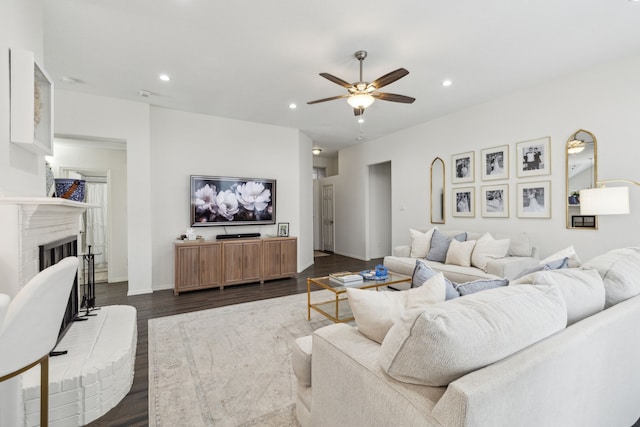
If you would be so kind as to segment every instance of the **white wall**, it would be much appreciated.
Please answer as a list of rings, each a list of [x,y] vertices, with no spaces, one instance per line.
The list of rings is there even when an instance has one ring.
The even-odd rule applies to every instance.
[[[128,277],[128,258],[127,237],[128,233],[127,218],[127,171],[126,152],[120,149],[108,148],[108,146],[97,141],[79,140],[59,142],[61,140],[55,140],[55,153],[50,162],[55,177],[61,177],[60,168],[74,168],[86,170],[95,170],[108,171],[109,175],[108,212],[108,233],[109,237],[108,260],[109,277],[112,282],[126,281]]]
[[[569,230],[565,228],[565,143],[572,133],[581,128],[593,132],[598,140],[598,175],[600,179],[623,178],[640,180],[637,164],[640,148],[636,126],[640,109],[640,55],[620,62],[605,65],[560,79],[402,131],[378,140],[358,145],[341,151],[339,160],[340,170],[336,195],[336,252],[358,258],[365,258],[366,230],[363,226],[368,165],[392,161],[392,238],[394,246],[408,243],[408,227],[429,224],[429,166],[434,157],[441,156],[446,162],[447,208],[446,227],[497,232],[528,232],[543,257],[572,244],[584,260],[612,248],[640,244],[640,234],[636,226],[640,212],[640,187],[631,188],[632,215],[600,217],[598,230]],[[452,218],[451,213],[451,155],[472,150],[476,153],[476,178],[474,184],[477,196],[482,185],[508,183],[511,197],[510,219],[481,218],[478,203],[475,218]],[[522,179],[516,177],[514,157],[516,142],[551,136],[551,175]],[[551,185],[552,219],[518,219],[516,213],[515,194],[517,182],[550,181]],[[510,146],[510,177],[507,181],[480,181],[479,164],[480,150],[505,144]]]
[[[148,293],[152,291],[151,242],[152,231],[150,217],[153,213],[151,209],[152,200],[157,199],[157,194],[152,193],[150,155],[151,151],[149,105],[145,104],[61,90],[55,90],[55,135],[62,136],[87,137],[88,139],[103,138],[113,140],[126,141],[127,151],[127,234],[129,295]]]
[[[326,169],[326,176],[333,176],[338,174],[338,157],[327,158],[325,157],[313,156],[313,167],[318,167]]]
[[[366,259],[377,258],[383,257],[391,252],[392,244],[391,227],[392,221],[390,201],[392,192],[391,169],[391,162],[386,162],[369,166],[368,195],[368,203],[369,207],[366,212],[368,213],[369,244]]]
[[[313,264],[314,228],[313,218],[314,212],[314,195],[312,174],[313,160],[309,153],[312,147],[312,140],[304,133],[298,132],[298,187],[298,193],[299,197],[298,206],[299,211],[298,216],[300,222],[298,235],[298,271],[300,272]]]
[[[148,189],[154,195],[146,212],[153,229],[153,289],[172,288],[174,283],[174,240],[190,226],[190,175],[234,176],[238,177],[271,178],[277,180],[276,210],[277,222],[288,222],[290,226],[290,235],[298,237],[298,270],[312,264],[312,208],[311,141],[294,129],[259,124],[154,107],[151,111],[151,138],[153,142],[151,153],[151,178],[152,186]],[[276,225],[248,226],[202,227],[195,230],[206,239],[213,239],[218,234],[252,232],[276,235]]]
[[[44,160],[44,156],[32,153],[10,142],[10,101],[9,48],[31,50],[46,70],[46,63],[43,57],[43,14],[41,1],[9,0],[1,0],[0,5],[0,196],[44,196],[46,191]],[[23,411],[15,411],[19,406],[20,379],[16,378],[0,384],[0,425],[21,425],[23,416]],[[3,227],[10,224],[0,224],[0,233],[4,236]]]

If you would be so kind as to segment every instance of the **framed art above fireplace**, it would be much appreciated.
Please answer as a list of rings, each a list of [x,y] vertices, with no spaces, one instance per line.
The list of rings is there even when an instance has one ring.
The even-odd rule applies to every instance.
[[[53,82],[42,66],[35,60],[33,52],[11,48],[10,55],[10,107],[11,141],[35,152],[49,155],[53,155]]]

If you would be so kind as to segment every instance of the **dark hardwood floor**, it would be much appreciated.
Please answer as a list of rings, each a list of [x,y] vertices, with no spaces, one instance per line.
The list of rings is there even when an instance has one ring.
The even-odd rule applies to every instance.
[[[257,283],[231,286],[224,289],[213,289],[184,293],[176,297],[171,290],[157,291],[151,294],[127,296],[127,283],[96,284],[96,306],[119,305],[131,305],[137,309],[138,337],[135,366],[135,374],[132,389],[118,405],[102,417],[90,424],[90,426],[148,426],[148,320],[160,317],[258,300],[274,298],[299,293],[303,293],[307,291],[306,278],[324,276],[332,272],[343,271],[359,271],[370,268],[381,263],[381,259],[363,261],[333,254],[329,256],[316,257],[314,265],[302,272],[294,279],[268,281],[261,285]]]

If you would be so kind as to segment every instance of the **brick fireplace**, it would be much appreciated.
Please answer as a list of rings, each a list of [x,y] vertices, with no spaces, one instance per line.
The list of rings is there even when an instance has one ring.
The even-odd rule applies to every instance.
[[[84,322],[73,322],[67,332],[57,346],[55,350],[68,350],[67,354],[50,358],[49,373],[49,424],[61,427],[84,425],[98,418],[116,405],[130,390],[133,380],[137,335],[136,310],[131,306],[110,306],[101,308],[95,316]],[[58,247],[61,241],[71,241],[63,244],[75,246],[75,238],[79,231],[79,217],[90,205],[59,198],[16,197],[12,198],[0,198],[0,278],[0,293],[4,293],[13,298],[28,281],[41,270],[40,247]],[[19,377],[20,381],[3,383],[0,411],[0,425],[35,426],[39,423],[39,367],[34,367]]]
[[[76,235],[79,231],[79,216],[91,205],[59,198],[29,197],[0,198],[0,233],[2,240],[0,247],[0,274],[4,279],[0,285],[0,293],[5,293],[13,297],[40,270],[39,263],[39,246]]]

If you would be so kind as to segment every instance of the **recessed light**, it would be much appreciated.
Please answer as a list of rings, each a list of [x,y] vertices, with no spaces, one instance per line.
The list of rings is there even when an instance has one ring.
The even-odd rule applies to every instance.
[[[290,109],[296,109],[297,107],[298,106],[294,103],[290,103],[289,106]]]
[[[171,79],[169,75],[165,74],[160,74],[159,76],[160,80],[167,82],[169,82]]]
[[[69,84],[74,84],[83,83],[85,82],[81,80],[73,77],[67,76],[63,76],[59,79],[63,82]]]
[[[452,81],[448,79],[447,79],[442,82],[442,86],[447,87],[451,86],[452,85]]]

